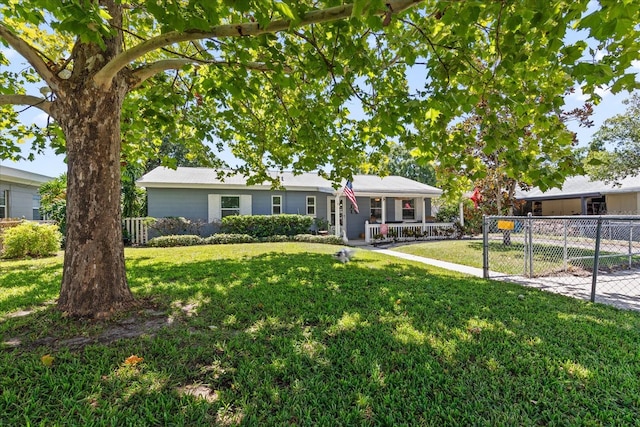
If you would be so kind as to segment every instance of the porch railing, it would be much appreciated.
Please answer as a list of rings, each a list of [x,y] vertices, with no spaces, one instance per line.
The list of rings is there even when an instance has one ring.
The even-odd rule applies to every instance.
[[[389,223],[385,224],[375,223],[370,223],[366,220],[365,225],[365,242],[370,243],[378,241],[382,241],[395,240],[399,241],[416,240],[435,240],[452,238],[456,236],[456,230],[453,223],[449,222],[433,223]]]

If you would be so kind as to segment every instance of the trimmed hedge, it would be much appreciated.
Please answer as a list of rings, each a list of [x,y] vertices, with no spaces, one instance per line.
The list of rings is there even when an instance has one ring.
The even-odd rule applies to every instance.
[[[337,245],[344,245],[345,243],[342,238],[332,235],[326,235],[328,236],[305,234],[301,234],[294,236],[293,241],[301,242],[316,243],[332,244]]]
[[[309,216],[292,214],[282,214],[280,215],[233,215],[222,218],[221,225],[221,232],[231,234],[244,234],[259,238],[265,238],[278,235],[293,236],[300,234],[308,233],[313,224],[313,218]]]
[[[344,244],[343,240],[336,236],[325,236],[306,234],[299,234],[294,236],[276,235],[258,239],[247,234],[228,234],[220,233],[204,238],[193,235],[180,235],[162,236],[151,239],[147,244],[153,247],[165,247],[190,246],[208,244],[228,244],[247,243],[270,242],[296,242],[319,243],[340,245]]]
[[[54,255],[61,247],[62,236],[57,225],[47,224],[41,224],[25,221],[18,225],[7,229],[3,232],[2,257],[7,258],[39,257],[43,256]]]
[[[211,236],[204,239],[204,244],[222,244],[245,243],[254,243],[259,241],[258,239],[249,235],[245,234],[227,234],[221,233],[219,234],[215,234]]]
[[[194,235],[169,235],[167,236],[160,236],[149,240],[147,243],[148,246],[157,247],[164,247],[187,246],[191,246],[204,244],[204,239],[198,236]]]

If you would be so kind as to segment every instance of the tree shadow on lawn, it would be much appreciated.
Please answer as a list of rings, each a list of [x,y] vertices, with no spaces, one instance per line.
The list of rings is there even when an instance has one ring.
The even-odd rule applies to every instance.
[[[62,259],[37,259],[35,262],[47,262],[47,265],[30,265],[29,261],[11,262],[18,265],[10,267],[0,261],[0,320],[5,315],[16,315],[16,311],[26,309],[35,302],[41,304],[52,300],[58,296],[62,277]]]
[[[329,255],[313,253],[286,254],[274,252],[236,260],[195,261],[173,264],[136,259],[128,260],[129,282],[136,296],[157,303],[154,313],[165,313],[163,328],[147,331],[145,336],[112,342],[108,347],[69,346],[84,361],[101,348],[119,355],[137,354],[144,357],[145,371],[161,374],[170,369],[172,380],[159,390],[141,388],[134,393],[134,401],[162,400],[170,412],[203,415],[194,405],[184,412],[184,403],[174,395],[195,395],[187,390],[198,390],[194,402],[206,401],[208,422],[218,420],[220,409],[232,405],[241,419],[289,422],[295,420],[336,421],[359,423],[376,419],[382,423],[417,423],[440,420],[473,423],[480,419],[509,422],[509,417],[550,421],[550,414],[574,413],[576,417],[590,412],[598,400],[587,387],[600,381],[619,365],[628,366],[640,342],[640,316],[506,283],[465,278],[413,263],[401,263],[377,253],[359,252],[355,262],[340,264]],[[131,404],[111,397],[110,410],[136,413]],[[150,316],[137,313],[142,333]],[[574,399],[557,401],[558,393],[574,393]],[[47,334],[54,336],[61,323],[54,322]],[[605,394],[614,394],[615,380]],[[41,343],[55,349],[53,340]],[[161,397],[169,391],[175,400]],[[33,345],[25,345],[23,351],[33,350]],[[4,319],[9,328],[14,319]],[[38,316],[52,315],[49,309]]]
[[[459,277],[424,266],[398,262],[379,255],[360,251],[355,261],[345,264],[338,263],[329,255],[306,253],[285,254],[273,252],[239,260],[227,259],[166,264],[147,257],[127,260],[129,283],[134,294],[151,310],[137,312],[155,317],[164,312],[172,319],[182,319],[193,326],[208,326],[224,325],[242,330],[263,319],[285,316],[305,325],[317,325],[334,322],[346,313],[356,312],[370,320],[388,315],[401,315],[417,321],[459,327],[471,317],[517,319],[525,312],[527,319],[538,316],[548,317],[550,313],[588,311],[600,316],[609,314],[608,309],[506,283]],[[47,302],[56,296],[59,288],[61,266],[56,265],[43,268],[14,271],[3,276],[3,280],[25,288],[19,295],[5,298],[3,310],[6,314],[13,307],[22,308],[27,301]],[[520,299],[524,293],[527,300]]]

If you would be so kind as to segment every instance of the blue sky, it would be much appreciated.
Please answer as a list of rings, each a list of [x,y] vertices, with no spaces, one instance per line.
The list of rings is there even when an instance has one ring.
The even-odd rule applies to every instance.
[[[625,92],[614,95],[605,89],[600,92],[603,101],[594,107],[594,114],[592,118],[595,126],[587,129],[578,127],[576,123],[569,123],[568,127],[577,134],[581,146],[588,144],[592,136],[599,128],[606,119],[623,112],[626,108],[621,102],[631,95]],[[25,161],[15,162],[3,160],[0,164],[54,177],[66,172],[66,166],[63,155],[56,155],[52,150],[48,150],[42,155],[38,155],[34,161]],[[22,114],[22,121],[27,122],[34,122],[44,126],[47,121],[47,115],[38,109],[32,108]],[[566,109],[571,109],[582,106],[586,99],[578,89],[577,91],[566,98]],[[25,61],[13,50],[4,48],[1,52],[16,66],[26,66]],[[640,74],[640,61],[636,61],[632,70]],[[232,164],[233,156],[223,154],[224,159]],[[28,153],[28,144],[25,144],[24,152]],[[417,78],[422,80],[426,77],[418,75]]]

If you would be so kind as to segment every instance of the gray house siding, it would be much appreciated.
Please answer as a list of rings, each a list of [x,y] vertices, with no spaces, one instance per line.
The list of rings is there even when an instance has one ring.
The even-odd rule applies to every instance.
[[[6,211],[5,216],[9,218],[23,218],[29,220],[40,219],[37,211],[34,219],[34,197],[39,198],[38,187],[34,187],[25,185],[6,182],[0,182],[0,191],[7,195],[6,202]]]
[[[354,177],[354,187],[360,212],[356,213],[340,188],[335,188],[331,182],[314,174],[296,175],[290,172],[273,173],[287,190],[273,190],[267,186],[248,186],[245,177],[231,173],[224,181],[219,179],[206,168],[178,168],[174,170],[158,167],[137,181],[137,185],[147,188],[149,215],[155,217],[178,216],[213,224],[225,215],[234,213],[260,215],[271,215],[273,211],[273,196],[280,196],[278,213],[309,215],[308,197],[313,197],[315,209],[309,214],[316,218],[329,220],[333,226],[337,218],[328,211],[328,206],[335,205],[336,195],[340,195],[340,210],[343,217],[341,230],[346,230],[348,239],[358,239],[365,231],[365,223],[371,218],[371,198],[386,198],[384,217],[387,222],[421,222],[424,217],[431,217],[432,210],[430,197],[436,197],[442,194],[442,190],[399,176],[378,177],[371,175],[358,175]],[[401,199],[415,198],[414,215],[402,220]],[[224,195],[239,196],[239,206],[226,199]]]
[[[148,215],[155,218],[172,217],[184,217],[193,220],[207,220],[207,196],[210,191],[202,189],[167,189],[147,188],[148,206]]]
[[[209,214],[208,198],[211,194],[236,196],[245,195],[251,195],[251,214],[256,215],[270,215],[272,211],[272,195],[280,195],[282,199],[282,213],[293,214],[306,214],[307,204],[307,196],[315,196],[315,217],[326,218],[327,206],[327,194],[316,192],[297,192],[277,191],[273,192],[264,190],[206,189],[157,188],[147,188],[148,204],[148,215],[155,218],[172,217],[183,217],[195,221],[208,222]]]
[[[346,200],[346,218],[347,238],[351,240],[359,239],[360,235],[365,233],[365,222],[370,219],[370,197],[356,197],[357,204],[358,202],[359,213],[357,213],[353,210],[352,203],[348,200]]]

